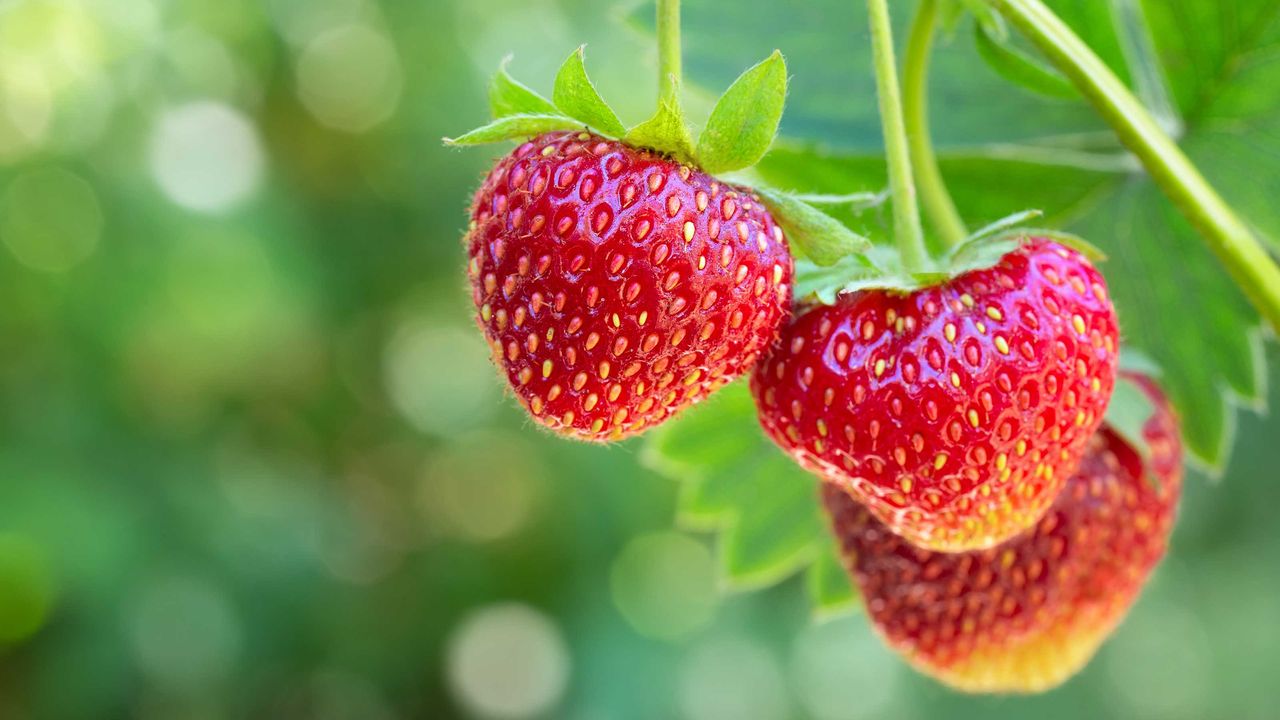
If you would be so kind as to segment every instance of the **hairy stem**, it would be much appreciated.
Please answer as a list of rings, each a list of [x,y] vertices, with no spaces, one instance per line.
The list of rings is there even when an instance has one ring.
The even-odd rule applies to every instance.
[[[657,34],[659,50],[659,103],[678,103],[677,93],[682,78],[680,26],[680,0],[657,0]]]
[[[925,215],[946,246],[955,247],[968,236],[968,231],[946,187],[938,166],[931,138],[928,114],[928,77],[930,58],[938,20],[938,0],[921,0],[911,27],[905,51],[903,71],[903,106],[905,123],[913,169]]]
[[[1260,244],[1248,226],[1240,219],[1142,105],[1115,75],[1060,18],[1039,0],[993,0],[993,4],[1009,21],[1034,42],[1050,61],[1069,78],[1128,148],[1137,156],[1155,182],[1195,227],[1255,307],[1274,329],[1280,332],[1280,269]]]
[[[927,259],[912,170],[895,61],[893,38],[887,0],[868,0],[868,5],[874,60],[893,207],[895,239],[905,268],[908,272],[917,272],[923,268]]]

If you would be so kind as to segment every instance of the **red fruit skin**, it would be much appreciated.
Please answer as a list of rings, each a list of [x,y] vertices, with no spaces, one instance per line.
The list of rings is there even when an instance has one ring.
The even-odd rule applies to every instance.
[[[881,290],[861,291],[801,314],[753,373],[752,387],[766,434],[804,466],[851,493],[897,533],[923,548],[956,552],[994,546],[1030,526],[1044,513],[1080,460],[1089,438],[1100,424],[1114,386],[1118,341],[1117,319],[1101,276],[1078,251],[1038,238],[1006,254],[995,267],[965,273],[944,284],[908,294]]]
[[[667,158],[584,132],[555,132],[536,137],[497,162],[474,197],[468,234],[469,276],[479,324],[516,397],[536,421],[561,434],[589,441],[610,441],[633,435],[657,424],[748,371],[759,356],[776,338],[790,311],[793,264],[783,233],[755,196]]]
[[[833,485],[824,485],[823,496],[847,566],[860,589],[877,632],[915,667],[951,686],[970,692],[1039,692],[1060,684],[1084,666],[1122,619],[1167,548],[1181,488],[1182,450],[1176,419],[1159,389],[1145,377],[1137,380],[1157,409],[1143,429],[1150,455],[1145,462],[1133,447],[1105,424],[1090,441],[1088,453],[1046,515],[1033,528],[995,548],[959,554],[936,553],[917,548],[892,533],[865,508]]]

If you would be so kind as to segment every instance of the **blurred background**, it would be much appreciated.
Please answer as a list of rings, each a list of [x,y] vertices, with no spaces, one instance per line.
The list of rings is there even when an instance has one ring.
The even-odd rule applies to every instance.
[[[0,718],[505,718],[746,720],[962,717],[1246,718],[1274,716],[1280,644],[1280,534],[1275,531],[1280,420],[1240,414],[1237,451],[1222,481],[1191,476],[1171,554],[1128,620],[1086,671],[1061,689],[1036,698],[967,699],[914,674],[878,643],[861,615],[816,624],[797,580],[754,594],[721,594],[712,540],[671,530],[675,484],[642,466],[635,443],[607,449],[554,440],[529,426],[492,371],[464,289],[461,235],[470,193],[500,148],[458,151],[439,142],[486,121],[485,82],[505,54],[515,53],[512,73],[544,93],[567,52],[586,41],[593,77],[627,122],[644,118],[653,102],[653,51],[632,18],[651,6],[572,0],[0,0]],[[726,79],[773,46],[725,48]],[[1271,404],[1280,406],[1280,375],[1272,371]]]

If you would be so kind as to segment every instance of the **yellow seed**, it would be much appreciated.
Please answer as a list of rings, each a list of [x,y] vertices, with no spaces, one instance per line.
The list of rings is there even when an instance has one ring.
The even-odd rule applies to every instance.
[[[648,315],[647,311],[642,311],[639,315],[637,319],[638,324],[642,326],[647,323]]]
[[[1006,469],[1007,461],[1007,455],[1004,453],[1000,453],[996,456],[995,461],[996,467],[1001,470]]]
[[[597,405],[599,398],[596,393],[590,393],[584,401],[584,410],[591,411]]]
[[[951,372],[950,379],[953,386],[959,388],[961,384],[961,380],[957,373]]]
[[[487,303],[482,306],[481,311],[481,316],[483,321],[488,322],[491,317],[491,306]]]
[[[876,377],[882,376],[885,370],[886,364],[883,359],[878,359],[875,363],[874,369],[874,373]]]
[[[970,409],[967,414],[968,419],[970,423],[973,427],[978,427],[979,423],[979,417],[976,411],[972,409]]]
[[[1015,448],[1015,452],[1020,456],[1025,455],[1027,448],[1027,444],[1025,440],[1020,439],[1016,444]]]
[[[967,307],[972,308],[975,304],[974,298],[968,293],[964,293],[960,298],[961,302]]]
[[[997,307],[992,306],[987,308],[987,314],[992,320],[999,321],[1003,319],[1002,313]]]
[[[542,367],[542,377],[546,378],[550,376],[553,368],[553,362],[550,360],[544,360]]]
[[[912,480],[908,477],[903,477],[900,482],[900,485],[904,493],[910,493],[913,486]]]
[[[686,242],[691,241],[694,235],[695,229],[695,224],[691,221],[686,221],[683,226],[683,235]]]
[[[1084,320],[1079,314],[1074,315],[1072,320],[1073,326],[1077,333],[1082,334],[1086,333],[1086,328]]]
[[[935,470],[940,470],[945,464],[947,460],[947,455],[944,453],[939,453],[934,460],[934,466]]]
[[[947,323],[944,327],[944,335],[948,342],[954,343],[957,335],[956,326],[952,323]]]
[[[996,336],[995,341],[996,349],[1002,354],[1008,355],[1010,351],[1008,343],[1002,336]]]
[[[597,433],[601,431],[603,427],[604,423],[603,419],[598,418],[593,422],[591,427],[592,431]]]

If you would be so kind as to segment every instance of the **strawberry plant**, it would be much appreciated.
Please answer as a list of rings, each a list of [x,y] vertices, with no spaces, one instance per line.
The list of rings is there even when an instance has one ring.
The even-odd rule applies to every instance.
[[[1280,272],[1265,246],[1276,221],[1263,184],[1223,183],[1222,163],[1249,150],[1237,129],[1254,126],[1268,143],[1271,118],[1222,80],[1267,84],[1272,67],[1252,52],[1267,47],[1265,4],[1227,0],[1194,17],[1166,4],[1049,3],[1038,0],[920,0],[906,34],[900,69],[888,1],[867,2],[872,52],[851,56],[849,37],[831,31],[790,43],[763,14],[737,18],[698,7],[686,18],[692,84],[718,85],[725,47],[786,46],[797,79],[784,120],[788,68],[778,51],[731,82],[695,140],[684,119],[679,2],[658,0],[659,98],[653,117],[628,128],[587,78],[581,48],[564,63],[546,100],[499,69],[490,88],[493,122],[447,142],[459,145],[516,140],[519,147],[495,165],[473,199],[465,241],[476,317],[502,376],[535,422],[571,438],[609,442],[646,432],[645,462],[680,481],[679,523],[718,534],[723,572],[731,587],[761,587],[803,570],[816,608],[824,614],[865,606],[880,633],[918,668],[971,691],[1035,691],[1058,684],[1085,663],[1126,612],[1165,549],[1181,481],[1182,455],[1213,472],[1229,459],[1233,403],[1261,401],[1263,328],[1280,329]],[[848,4],[822,0],[807,11],[843,18]],[[989,80],[948,96],[948,88],[977,73]],[[848,87],[839,102],[809,87]],[[1001,114],[1001,137],[987,136],[990,114]],[[930,96],[947,103],[946,114],[928,112]],[[875,133],[884,150],[861,141]]]

